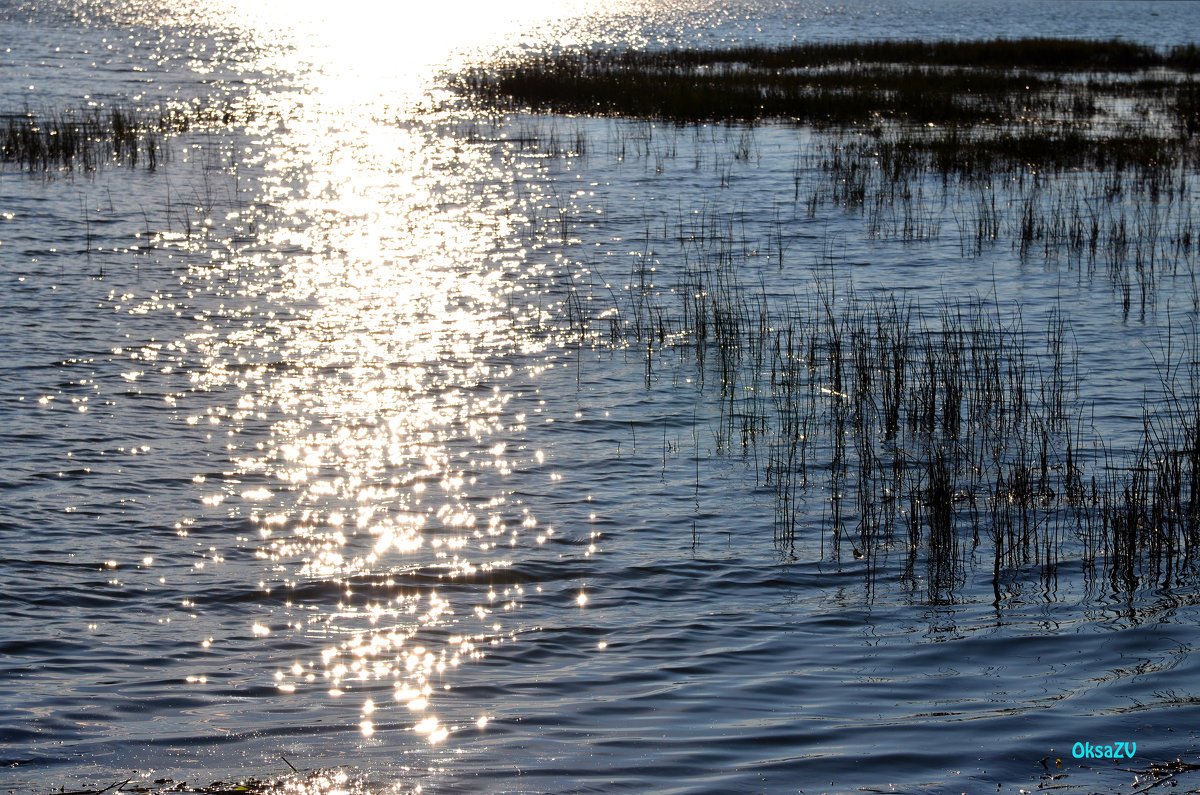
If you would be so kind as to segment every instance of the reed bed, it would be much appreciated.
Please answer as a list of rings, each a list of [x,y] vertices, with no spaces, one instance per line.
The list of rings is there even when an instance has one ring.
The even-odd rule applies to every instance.
[[[516,60],[473,69],[453,80],[458,90],[488,106],[565,114],[606,115],[676,122],[754,122],[771,119],[826,126],[874,126],[886,123],[957,128],[1018,125],[1111,132],[1112,125],[1157,128],[1163,119],[1170,119],[1175,133],[1187,138],[1196,130],[1196,47],[1178,47],[1166,52],[1128,42],[1031,38],[982,41],[880,41],[806,44],[787,48],[741,48],[698,50],[568,52]],[[1110,135],[1085,138],[1090,145],[1104,147]],[[1082,139],[1066,138],[1063,147],[1079,147]],[[1136,100],[1129,110],[1120,110],[1130,98]]]
[[[986,40],[888,40],[809,42],[787,47],[746,46],[717,49],[669,51],[666,62],[691,67],[728,63],[744,64],[756,69],[781,69],[823,66],[832,63],[885,63],[930,66],[965,66],[1001,69],[1021,68],[1080,73],[1110,72],[1125,73],[1155,68],[1169,68],[1190,72],[1200,71],[1200,50],[1192,44],[1178,46],[1165,51],[1121,39],[1097,40],[1029,37],[1020,39],[1002,38]],[[631,67],[652,68],[664,64],[663,53],[643,51],[604,52],[605,57]]]

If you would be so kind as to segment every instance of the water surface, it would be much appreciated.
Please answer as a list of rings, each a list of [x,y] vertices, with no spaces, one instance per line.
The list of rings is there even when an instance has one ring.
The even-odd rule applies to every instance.
[[[1002,246],[964,258],[951,203],[926,209],[941,232],[926,242],[867,234],[863,213],[825,205],[811,216],[793,198],[794,165],[815,137],[786,127],[669,129],[609,120],[480,117],[449,100],[441,75],[491,54],[566,45],[760,42],[871,37],[1120,36],[1161,45],[1181,43],[1198,22],[1195,3],[800,3],[443,5],[416,15],[361,5],[4,3],[0,8],[2,110],[169,106],[236,108],[236,119],[170,137],[165,165],[32,174],[0,168],[0,418],[6,430],[3,500],[2,786],[15,792],[102,785],[131,776],[203,783],[301,769],[342,766],[352,781],[378,791],[816,792],[895,787],[908,791],[1014,791],[1046,782],[1094,792],[1130,785],[1136,765],[1071,759],[1076,740],[1137,741],[1139,762],[1194,757],[1196,585],[1190,578],[1120,590],[1067,559],[1053,580],[1014,571],[997,601],[990,562],[982,558],[948,594],[887,556],[873,569],[830,536],[828,495],[813,489],[792,544],[775,543],[775,504],[752,452],[729,442],[714,377],[685,354],[579,342],[568,330],[572,301],[624,300],[640,273],[669,295],[684,265],[679,223],[703,213],[736,230],[740,278],[780,298],[804,293],[818,277],[866,296],[902,292],[932,311],[953,296],[1018,308],[1036,336],[1053,311],[1070,315],[1085,391],[1101,434],[1117,448],[1140,432],[1138,411],[1166,332],[1195,337],[1189,261],[1157,280],[1151,301],[1128,311],[1104,275]],[[552,133],[587,148],[561,157],[517,140]],[[787,254],[773,261],[769,240],[785,228]]]

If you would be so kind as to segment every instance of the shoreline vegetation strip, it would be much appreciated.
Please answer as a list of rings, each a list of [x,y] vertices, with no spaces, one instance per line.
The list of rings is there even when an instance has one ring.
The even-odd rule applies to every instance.
[[[478,66],[450,80],[459,93],[494,108],[565,114],[638,118],[678,123],[786,121],[819,127],[865,127],[882,135],[888,126],[925,127],[928,132],[913,139],[944,148],[948,128],[973,145],[1026,151],[1040,147],[1116,151],[1144,149],[1147,139],[1164,146],[1190,140],[1200,129],[1200,50],[1193,44],[1164,51],[1130,42],[1033,38],[963,42],[879,41],[807,44],[781,48],[748,47],[728,49],[643,51],[625,50],[570,51]],[[1011,143],[1026,138],[1030,146]]]

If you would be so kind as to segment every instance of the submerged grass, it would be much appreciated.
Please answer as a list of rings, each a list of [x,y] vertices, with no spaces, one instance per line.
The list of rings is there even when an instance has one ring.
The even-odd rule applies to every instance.
[[[1200,576],[1200,402],[1200,334],[1192,322],[1164,341],[1157,383],[1148,384],[1138,425],[1113,446],[1094,429],[1092,404],[1080,390],[1079,356],[1070,319],[1058,310],[1029,323],[1019,305],[959,296],[928,305],[884,292],[861,297],[839,273],[838,258],[828,240],[809,278],[789,278],[785,293],[767,285],[762,269],[795,270],[789,250],[820,205],[861,216],[868,237],[914,242],[936,239],[946,214],[958,225],[964,259],[1008,240],[1018,263],[1038,258],[1085,278],[1109,279],[1122,315],[1151,310],[1158,279],[1184,285],[1200,254],[1191,199],[1196,162],[1189,158],[1146,162],[1135,152],[1083,170],[1069,153],[1021,162],[1023,151],[953,168],[940,166],[897,134],[889,139],[849,132],[810,138],[795,160],[795,191],[774,199],[774,220],[709,201],[647,220],[644,237],[617,232],[633,259],[628,273],[566,270],[563,284],[538,283],[538,332],[566,335],[581,344],[636,351],[644,358],[647,386],[668,361],[690,362],[700,387],[721,409],[712,431],[715,452],[744,458],[775,506],[774,541],[784,551],[821,539],[822,549],[861,561],[870,577],[896,575],[934,601],[947,600],[986,565],[996,601],[1004,600],[1031,574],[1048,590],[1064,564],[1119,593]],[[531,157],[588,158],[606,150],[619,162],[642,159],[647,174],[662,173],[664,159],[680,158],[680,139],[698,132],[616,122],[608,144],[558,130],[539,132],[526,122],[507,144]],[[544,245],[569,258],[585,214],[560,197],[533,207],[530,246]],[[749,164],[757,151],[752,127],[722,129],[729,159]],[[586,263],[599,263],[588,247],[577,250]]]
[[[844,545],[867,564],[872,579],[886,560],[900,566],[902,578],[927,589],[930,601],[946,600],[965,583],[970,562],[989,562],[997,602],[1023,571],[1034,570],[1048,582],[1067,560],[1122,592],[1153,583],[1165,586],[1197,573],[1200,534],[1200,351],[1163,349],[1160,385],[1146,397],[1140,442],[1132,449],[1112,452],[1092,427],[1089,404],[1079,396],[1078,357],[1069,320],[1053,312],[1041,328],[1024,322],[1019,306],[1002,308],[983,300],[954,301],[932,311],[899,297],[860,298],[816,274],[811,292],[794,295],[782,304],[740,282],[737,265],[726,251],[689,259],[679,287],[668,295],[637,280],[585,318],[582,300],[570,304],[569,323],[582,340],[645,351],[647,378],[667,353],[676,352],[695,362],[699,382],[717,399],[722,414],[713,435],[717,452],[746,457],[775,500],[775,542],[787,549],[815,532],[827,533],[836,557]]]

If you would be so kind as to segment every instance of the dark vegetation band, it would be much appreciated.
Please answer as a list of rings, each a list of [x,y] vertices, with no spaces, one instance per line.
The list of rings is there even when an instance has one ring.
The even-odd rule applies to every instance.
[[[963,42],[878,41],[806,44],[783,48],[748,47],[728,49],[640,51],[593,50],[525,58],[479,67],[457,78],[453,84],[463,93],[489,105],[518,110],[643,118],[675,122],[749,122],[777,119],[821,126],[874,125],[893,122],[955,127],[1014,124],[1098,132],[1097,141],[1128,136],[1128,130],[1103,129],[1105,121],[1125,127],[1152,126],[1161,132],[1165,121],[1171,136],[1192,137],[1200,126],[1197,73],[1200,68],[1200,52],[1194,44],[1163,51],[1131,42],[1032,38]]]

